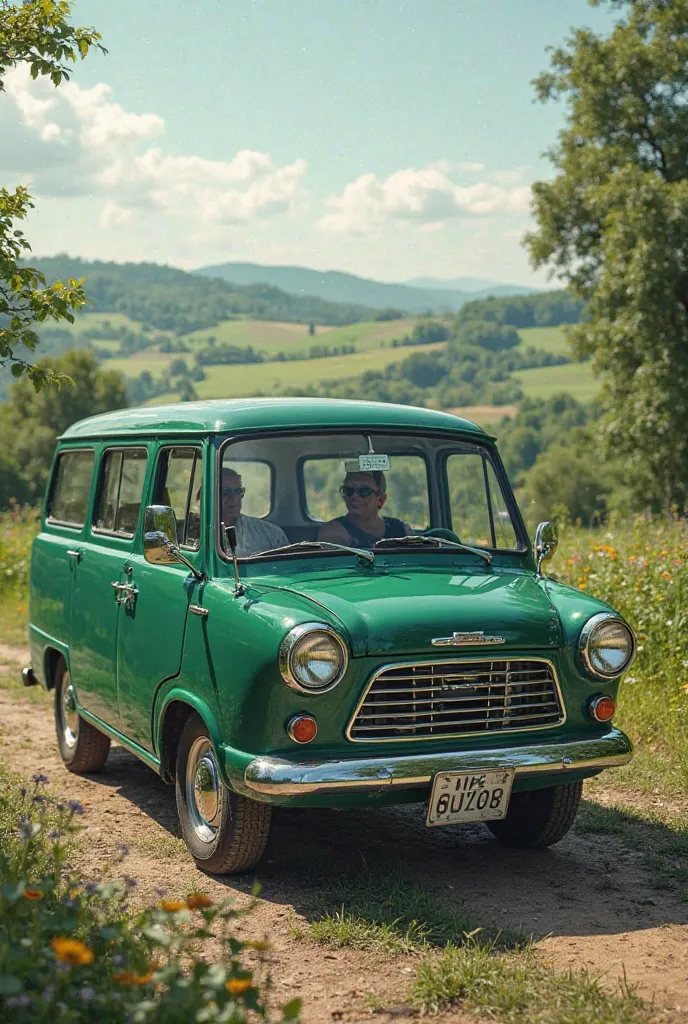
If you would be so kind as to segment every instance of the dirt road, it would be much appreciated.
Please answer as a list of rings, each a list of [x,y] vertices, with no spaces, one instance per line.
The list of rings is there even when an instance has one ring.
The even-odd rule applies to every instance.
[[[484,827],[426,830],[422,806],[351,812],[278,810],[268,851],[255,876],[262,885],[260,904],[247,924],[253,938],[270,937],[271,966],[278,998],[303,997],[307,1024],[370,1019],[370,998],[396,1011],[375,1014],[382,1023],[406,1012],[404,995],[415,968],[415,956],[385,956],[368,950],[334,949],[294,936],[294,928],[307,928],[311,903],[309,863],[316,857],[331,864],[332,873],[372,864],[392,850],[414,878],[433,889],[449,905],[466,907],[487,923],[546,936],[538,942],[538,954],[560,968],[584,966],[613,980],[625,974],[654,1005],[657,1021],[688,1022],[688,905],[679,894],[659,889],[642,843],[624,842],[616,835],[576,829],[551,851],[526,852],[501,849]],[[179,838],[173,790],[124,749],[114,746],[102,774],[78,778],[64,770],[55,744],[51,701],[0,688],[0,759],[20,773],[42,772],[49,777],[51,791],[85,803],[82,868],[95,871],[121,842],[132,848],[120,871],[137,879],[136,899],[156,901],[160,887],[177,896],[199,887],[217,898],[232,895],[240,905],[248,902],[253,876],[226,879],[206,877],[196,869]],[[616,802],[631,803],[628,793],[615,792],[612,772],[591,784],[586,795],[599,822]],[[22,650],[0,646],[0,673],[14,673],[25,662]],[[664,800],[646,796],[636,802],[642,812],[667,811]],[[435,1019],[463,1020],[458,1012]],[[685,813],[686,806],[668,809]]]

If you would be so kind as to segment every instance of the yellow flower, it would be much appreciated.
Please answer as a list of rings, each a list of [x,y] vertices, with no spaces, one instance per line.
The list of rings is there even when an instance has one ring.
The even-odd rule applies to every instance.
[[[121,971],[113,975],[113,980],[119,983],[130,987],[143,985],[149,983],[152,979],[153,973],[160,965],[156,960],[149,964],[147,971],[143,974],[139,975],[131,971]]]
[[[187,896],[186,905],[190,910],[205,908],[213,906],[214,901],[204,893],[196,892]]]
[[[34,889],[25,889],[23,895],[26,898],[30,900],[41,900],[44,896],[44,892],[40,890]]]
[[[162,899],[159,904],[162,909],[167,912],[178,912],[189,908],[185,900]]]
[[[579,583],[578,588],[578,589],[585,590],[587,589],[587,583]]]
[[[249,978],[233,978],[225,983],[225,986],[229,992],[235,995],[242,994],[252,987],[252,980]]]
[[[60,936],[57,936],[52,939],[50,944],[57,960],[67,963],[73,966],[78,966],[92,963],[94,959],[94,954],[92,950],[81,941]]]
[[[254,940],[243,942],[244,947],[250,949],[261,951],[269,950],[271,947],[269,942],[266,941]]]

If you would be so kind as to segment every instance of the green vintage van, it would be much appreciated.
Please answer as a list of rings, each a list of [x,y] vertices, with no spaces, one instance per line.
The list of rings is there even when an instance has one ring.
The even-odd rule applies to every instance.
[[[553,554],[557,539],[550,523],[541,524],[531,546],[494,442],[480,427],[449,414],[388,404],[311,399],[250,399],[124,410],[75,423],[59,440],[31,564],[30,641],[32,667],[24,669],[24,681],[54,690],[57,739],[67,769],[84,774],[103,768],[113,738],[174,785],[183,836],[198,865],[212,873],[244,871],[258,863],[267,842],[272,806],[372,807],[416,801],[426,804],[428,826],[483,821],[503,844],[541,848],[561,839],[574,821],[584,779],[631,759],[631,741],[611,724],[619,680],[635,655],[632,629],[608,605],[542,575],[541,563]]]

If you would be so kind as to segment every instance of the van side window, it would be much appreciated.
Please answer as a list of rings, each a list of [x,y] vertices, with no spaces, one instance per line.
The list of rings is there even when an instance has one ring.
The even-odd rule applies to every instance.
[[[48,518],[53,521],[80,528],[84,525],[86,519],[93,472],[95,454],[93,450],[77,449],[69,451],[65,451],[59,455],[52,480],[48,510]]]
[[[100,489],[96,505],[94,520],[94,529],[130,537],[134,535],[138,521],[147,463],[147,453],[145,449],[108,450],[104,453]]]
[[[159,464],[155,492],[155,503],[172,507],[177,521],[178,543],[182,546],[197,550],[200,544],[200,517],[201,499],[202,457],[200,448],[178,447],[164,449],[160,454]]]

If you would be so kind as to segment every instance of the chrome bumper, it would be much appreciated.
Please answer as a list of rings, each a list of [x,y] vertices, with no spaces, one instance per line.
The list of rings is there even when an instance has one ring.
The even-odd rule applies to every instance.
[[[574,740],[490,749],[396,756],[323,761],[294,761],[272,757],[259,757],[249,763],[243,776],[246,790],[275,797],[362,791],[384,791],[387,787],[414,788],[428,786],[436,773],[450,771],[495,769],[513,767],[519,779],[550,773],[563,775],[580,770],[595,771],[628,763],[632,757],[632,744],[626,735],[613,727],[609,732],[593,739]]]

